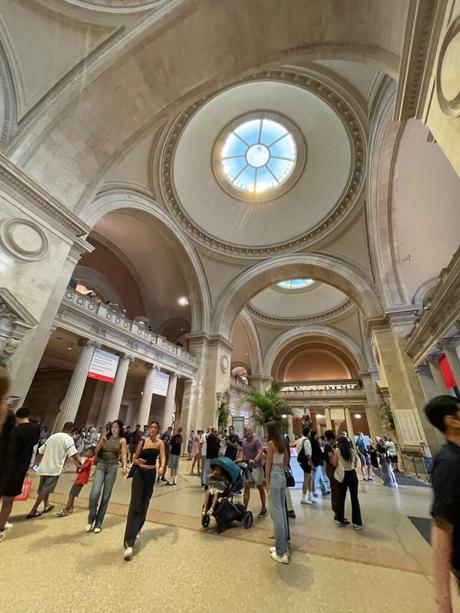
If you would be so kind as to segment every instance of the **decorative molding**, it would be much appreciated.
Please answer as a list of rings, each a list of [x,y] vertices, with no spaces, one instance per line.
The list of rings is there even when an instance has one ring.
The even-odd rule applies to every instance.
[[[402,54],[394,116],[395,121],[400,121],[413,117],[419,117],[421,112],[421,102],[426,85],[426,75],[431,72],[431,67],[434,60],[431,45],[436,29],[435,25],[440,18],[440,13],[444,13],[446,3],[435,0],[416,0],[410,4],[404,39],[405,43]]]
[[[7,218],[0,222],[0,244],[11,254],[15,257],[22,260],[31,262],[43,259],[48,254],[48,239],[42,230],[39,225],[28,219],[14,218]]]
[[[414,328],[409,336],[406,351],[417,366],[422,361],[433,351],[438,349],[437,345],[446,337],[452,336],[452,332],[457,334],[460,327],[460,247],[447,267],[441,271],[439,282],[424,308],[417,317]]]
[[[455,93],[455,96],[448,99],[445,94],[442,88],[442,75],[446,53],[450,44],[451,44],[456,37],[460,37],[460,15],[450,24],[441,46],[436,74],[436,88],[438,101],[441,108],[445,114],[454,117],[460,117],[460,90]],[[457,87],[459,82],[459,76],[457,73]]]
[[[0,182],[24,198],[29,206],[35,206],[40,216],[44,214],[50,219],[53,226],[59,225],[73,236],[83,236],[89,233],[90,228],[56,199],[46,192],[32,179],[8,160],[9,159],[0,153]]]
[[[171,0],[64,0],[69,4],[86,9],[108,13],[137,13],[141,11],[149,11],[159,5],[171,4]]]
[[[339,305],[339,306],[317,315],[296,317],[281,317],[264,313],[256,309],[253,305],[249,304],[247,305],[246,309],[250,316],[259,321],[273,325],[281,326],[304,325],[329,320],[352,310],[355,306],[353,302],[348,298]]]
[[[13,294],[6,288],[0,286],[0,355],[10,359],[15,352],[24,336],[31,330],[38,325],[38,322]]]
[[[258,258],[290,252],[300,249],[320,238],[338,225],[359,199],[364,187],[365,179],[366,139],[365,131],[360,117],[348,100],[325,83],[312,70],[297,71],[290,68],[265,70],[233,82],[227,89],[250,82],[261,80],[282,82],[302,87],[318,97],[338,115],[347,133],[352,151],[351,172],[346,186],[339,200],[331,211],[316,225],[297,237],[280,243],[262,247],[250,247],[223,241],[200,228],[190,217],[182,205],[175,189],[173,174],[173,167],[175,150],[182,134],[189,122],[198,110],[214,96],[220,94],[222,90],[212,96],[204,96],[186,109],[171,126],[165,139],[159,160],[160,184],[163,197],[171,213],[186,231],[189,236],[209,249],[239,258]]]

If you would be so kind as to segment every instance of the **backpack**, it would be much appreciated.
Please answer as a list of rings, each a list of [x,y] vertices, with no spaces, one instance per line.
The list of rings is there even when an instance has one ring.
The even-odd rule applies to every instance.
[[[304,447],[304,443],[305,439],[302,441],[302,445],[300,449],[297,454],[297,460],[299,464],[304,472],[309,469],[311,465],[310,462],[310,458],[306,455]]]

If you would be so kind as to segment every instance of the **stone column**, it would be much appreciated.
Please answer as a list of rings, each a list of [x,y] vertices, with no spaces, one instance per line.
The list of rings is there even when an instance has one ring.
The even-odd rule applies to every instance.
[[[426,403],[428,402],[438,394],[435,383],[431,374],[431,370],[427,363],[423,363],[418,366],[415,369],[424,397]],[[424,406],[420,408],[419,413],[425,435],[426,442],[434,455],[441,447],[444,443],[444,439],[440,432],[430,424],[425,415]]]
[[[96,426],[99,412],[101,408],[102,403],[105,391],[105,386],[108,384],[103,381],[97,381],[95,391],[93,397],[91,407],[87,419],[87,426]]]
[[[154,365],[148,364],[147,367],[148,371],[145,380],[138,413],[136,425],[140,423],[141,429],[148,423],[151,407],[155,374],[157,369]]]
[[[286,422],[287,420],[287,425],[288,435],[291,440],[292,440],[293,434],[293,420],[292,415],[287,415]]]
[[[368,424],[371,438],[375,440],[375,436],[381,436],[389,433],[384,430],[379,406],[380,404],[376,384],[371,373],[360,373],[360,377],[366,394],[367,405],[366,403],[366,417]]]
[[[54,432],[60,432],[66,422],[74,422],[76,417],[86,382],[90,366],[96,349],[99,345],[93,341],[86,339],[82,339],[78,342],[82,347],[81,351],[73,372],[69,385],[54,426]]]
[[[439,362],[439,353],[429,356],[428,360],[428,364],[434,381],[436,390],[438,395],[447,394],[449,393],[445,385],[443,377],[440,369]]]
[[[120,358],[114,383],[113,382],[110,397],[105,418],[105,422],[112,422],[118,418],[127,376],[130,362],[132,358],[128,355],[123,354]]]
[[[165,401],[165,406],[162,427],[161,432],[165,432],[169,426],[173,425],[173,416],[175,412],[175,395],[177,383],[177,376],[175,373],[171,373],[169,381],[168,392]]]
[[[355,434],[352,421],[350,410],[348,407],[344,407],[346,423],[347,427],[348,435],[354,445],[355,438]]]
[[[325,420],[326,424],[326,429],[329,430],[334,430],[333,426],[332,425],[332,421],[331,417],[330,408],[328,407],[324,407]]]
[[[438,394],[434,380],[431,373],[431,369],[427,363],[423,363],[415,368],[415,371],[419,380],[426,403]]]
[[[444,341],[442,347],[448,361],[450,367],[458,389],[460,390],[460,360],[457,351],[456,347],[460,341],[458,338],[455,338]]]

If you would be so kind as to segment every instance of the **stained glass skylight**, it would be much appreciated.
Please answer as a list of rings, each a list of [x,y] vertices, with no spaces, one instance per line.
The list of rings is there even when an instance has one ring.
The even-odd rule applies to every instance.
[[[256,118],[244,121],[231,130],[226,138],[221,151],[221,161],[223,173],[232,186],[238,190],[252,194],[261,194],[277,188],[289,178],[295,168],[297,157],[297,149],[295,140],[291,132],[278,122],[267,118]]]
[[[278,283],[277,284],[280,288],[290,290],[294,290],[303,289],[313,284],[315,280],[309,279],[288,279],[290,280],[285,280]]]

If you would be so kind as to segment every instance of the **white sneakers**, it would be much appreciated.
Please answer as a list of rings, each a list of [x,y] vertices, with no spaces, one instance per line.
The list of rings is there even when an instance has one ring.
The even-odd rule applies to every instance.
[[[86,532],[88,533],[92,531],[93,529],[93,524],[88,523],[86,526],[85,531]]]
[[[133,548],[131,547],[126,547],[124,553],[124,560],[127,561],[131,561],[133,558]]]
[[[96,534],[100,533],[102,529],[100,528],[102,527],[95,527],[94,529],[94,533]]]
[[[311,505],[317,502],[312,496],[310,492],[309,494],[305,495],[302,496],[301,500],[301,504]]]
[[[270,551],[270,555],[272,559],[273,560],[279,563],[285,564],[289,564],[289,558],[288,554],[278,555],[276,552],[276,548],[271,548]],[[274,549],[274,551],[271,550]]]

